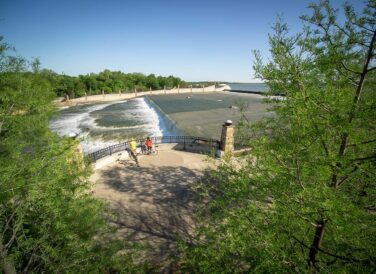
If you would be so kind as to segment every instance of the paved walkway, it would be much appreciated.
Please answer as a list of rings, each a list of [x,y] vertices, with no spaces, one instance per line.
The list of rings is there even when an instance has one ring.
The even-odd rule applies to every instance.
[[[161,272],[168,272],[172,270],[168,258],[176,252],[176,239],[180,238],[190,241],[195,224],[192,212],[195,205],[195,196],[191,188],[192,184],[201,178],[210,167],[214,167],[214,164],[207,161],[207,156],[199,154],[173,150],[168,144],[160,147],[158,155],[148,156],[139,156],[139,168],[131,159],[120,163],[116,162],[96,170],[92,178],[96,182],[93,195],[108,200],[115,213],[111,222],[119,228],[117,236],[131,242],[146,243],[151,247],[144,254],[144,259],[149,259],[153,262],[161,265]]]

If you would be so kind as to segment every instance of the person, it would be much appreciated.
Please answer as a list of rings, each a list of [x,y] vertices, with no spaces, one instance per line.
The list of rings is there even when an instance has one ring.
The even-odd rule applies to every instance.
[[[147,137],[147,139],[145,143],[146,148],[148,153],[150,154],[152,152],[153,144],[153,143],[150,137]]]
[[[130,153],[130,157],[134,159],[137,165],[139,165],[137,157],[136,148],[137,150],[137,143],[135,139],[133,138],[131,138],[129,144]]]

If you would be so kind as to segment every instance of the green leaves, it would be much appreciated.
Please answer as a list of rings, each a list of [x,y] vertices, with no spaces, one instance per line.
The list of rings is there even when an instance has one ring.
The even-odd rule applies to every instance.
[[[146,75],[139,73],[123,73],[119,71],[113,71],[105,70],[97,74],[92,73],[85,75],[79,75],[78,77],[74,77],[63,75],[58,75],[54,73],[43,71],[41,72],[48,74],[56,95],[61,96],[68,94],[71,98],[84,96],[86,92],[87,95],[101,94],[103,90],[106,93],[116,93],[120,91],[125,92],[134,92],[135,89],[139,91],[145,91],[151,88],[154,90],[158,89],[169,88],[177,87],[179,84],[181,88],[187,84],[179,78],[171,76],[165,77],[160,76],[156,77],[154,74]]]
[[[266,65],[256,51],[254,68],[257,76],[267,81],[272,94],[285,94],[285,100],[278,102],[274,108],[275,116],[254,126],[244,121],[236,128],[242,137],[248,136],[252,154],[233,165],[226,162],[213,175],[213,181],[200,188],[211,194],[210,199],[201,211],[203,223],[195,246],[184,250],[185,262],[188,268],[200,272],[317,272],[371,272],[374,268],[376,239],[374,206],[375,196],[375,152],[374,129],[376,104],[374,67],[375,63],[375,39],[376,25],[373,17],[376,11],[373,1],[367,2],[365,12],[358,14],[349,6],[345,5],[346,22],[341,25],[337,20],[337,11],[331,8],[328,1],[322,1],[318,4],[312,4],[312,15],[302,17],[305,24],[301,33],[293,35],[288,33],[288,27],[278,20],[269,38],[272,58]]]
[[[19,272],[103,272],[113,270],[124,270],[137,271],[127,255],[118,255],[117,252],[126,248],[126,244],[112,241],[103,242],[101,236],[111,231],[104,218],[106,207],[103,202],[93,198],[90,193],[90,185],[87,179],[91,169],[84,166],[82,155],[77,154],[78,141],[59,137],[48,129],[48,121],[54,110],[51,102],[55,97],[48,74],[39,70],[39,63],[34,63],[31,67],[21,59],[16,60],[6,55],[7,45],[0,45],[0,125],[0,272],[11,270]],[[25,66],[14,68],[14,63],[22,64]]]

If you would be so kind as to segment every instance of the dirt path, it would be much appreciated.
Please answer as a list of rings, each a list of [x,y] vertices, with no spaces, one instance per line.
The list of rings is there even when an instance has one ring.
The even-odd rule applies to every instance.
[[[191,239],[193,230],[196,224],[192,214],[195,204],[195,196],[191,189],[192,184],[201,178],[209,168],[215,166],[206,160],[207,156],[193,153],[171,150],[171,147],[163,147],[156,156],[139,156],[140,167],[136,166],[134,162],[130,160],[123,163],[114,163],[97,170],[91,179],[96,182],[94,189],[94,195],[110,202],[116,217],[110,221],[119,228],[117,236],[131,242],[146,243],[151,246],[144,254],[145,259],[161,265],[161,272],[170,272],[172,267],[169,257],[175,254],[176,248],[176,239],[181,238],[188,241]]]

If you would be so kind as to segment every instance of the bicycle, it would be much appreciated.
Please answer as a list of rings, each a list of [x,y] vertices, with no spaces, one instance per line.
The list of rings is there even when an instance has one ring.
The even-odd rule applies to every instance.
[[[126,150],[129,156],[129,158],[134,160],[137,165],[138,167],[139,165],[139,160],[138,162],[137,152],[133,152],[131,149],[127,148]],[[119,153],[118,155],[118,159],[117,157],[116,162],[120,163],[125,165],[127,162],[123,157],[122,159],[122,153]]]
[[[158,153],[157,146],[153,146],[151,150],[148,150],[146,146],[144,146],[146,145],[142,146],[141,153],[143,155],[157,155]]]

